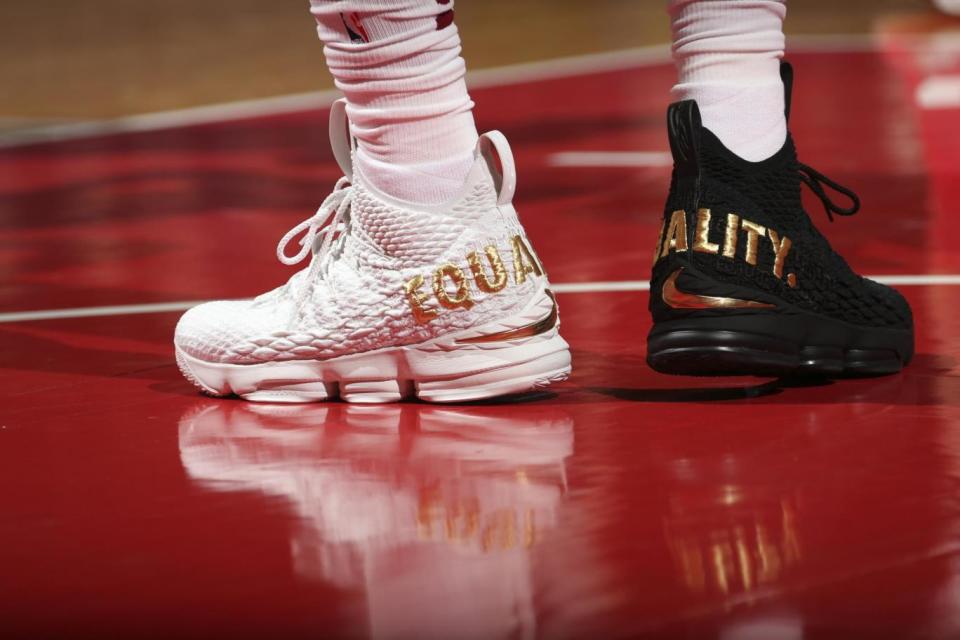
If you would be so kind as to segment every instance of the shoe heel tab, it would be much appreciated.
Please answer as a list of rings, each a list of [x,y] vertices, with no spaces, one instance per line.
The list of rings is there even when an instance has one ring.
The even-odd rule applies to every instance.
[[[515,192],[517,179],[515,163],[511,148],[505,136],[499,131],[494,130],[486,133],[481,136],[478,143],[478,154],[484,159],[493,178],[497,194],[497,205],[507,205],[511,203]]]
[[[353,138],[350,133],[349,122],[346,111],[347,101],[342,98],[337,100],[331,105],[329,121],[329,133],[332,151],[341,170],[349,181],[353,182],[353,164],[352,153],[354,146]]]
[[[780,66],[780,75],[784,88],[785,118],[789,123],[791,108],[794,77],[794,73],[792,65],[786,61],[781,61]]]
[[[667,123],[670,146],[675,166],[681,176],[699,176],[699,160],[701,141],[702,121],[698,106],[694,100],[685,100],[669,105],[667,112]]]

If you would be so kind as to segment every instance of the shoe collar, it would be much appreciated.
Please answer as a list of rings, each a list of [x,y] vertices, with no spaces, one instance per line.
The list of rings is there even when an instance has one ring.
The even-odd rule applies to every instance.
[[[329,128],[330,141],[334,156],[341,170],[351,183],[362,188],[381,200],[399,207],[429,210],[445,211],[471,193],[475,184],[481,181],[492,182],[497,196],[497,204],[503,206],[511,204],[515,193],[517,180],[516,167],[511,147],[505,136],[497,130],[487,132],[480,136],[474,151],[475,162],[468,175],[461,190],[446,202],[432,206],[409,202],[391,196],[382,192],[365,179],[355,159],[357,148],[356,140],[350,133],[350,125],[346,110],[347,103],[345,99],[339,99],[331,105]]]

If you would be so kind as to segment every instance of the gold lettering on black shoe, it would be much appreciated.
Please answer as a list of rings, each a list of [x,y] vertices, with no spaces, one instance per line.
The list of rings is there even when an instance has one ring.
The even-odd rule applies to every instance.
[[[687,235],[686,214],[684,210],[677,210],[672,213],[664,240],[661,257],[665,257],[671,250],[678,252],[684,252],[688,250]]]
[[[711,210],[706,208],[702,208],[698,210],[697,222],[694,239],[693,251],[710,254],[717,254],[720,248],[718,244],[709,241],[709,230],[711,218]]]
[[[754,308],[775,308],[775,305],[759,301],[747,300],[729,297],[719,297],[694,294],[681,291],[676,285],[676,281],[683,269],[676,270],[667,278],[662,287],[661,294],[664,303],[675,309],[731,309]]]
[[[657,242],[653,254],[653,264],[655,265],[657,261],[661,258],[661,249],[663,242],[665,232],[666,228],[666,221],[663,221],[660,226]]]
[[[766,228],[744,218],[741,222],[741,228],[747,232],[747,236],[745,256],[745,261],[751,265],[756,266],[759,241],[759,238],[766,235]]]
[[[773,269],[773,274],[778,278],[782,278],[785,259],[792,245],[790,239],[784,235],[781,239],[778,233],[772,229],[767,229],[772,244],[775,257]]]
[[[791,240],[775,231],[731,212],[726,215],[723,244],[712,242],[710,238],[710,229],[712,214],[709,208],[699,208],[695,225],[692,248],[694,252],[721,256],[728,259],[736,259],[741,231],[745,234],[743,260],[748,264],[756,268],[761,248],[760,238],[769,238],[773,254],[773,264],[772,273],[779,279],[783,279],[785,263],[792,247]],[[683,209],[672,212],[669,221],[662,224],[653,263],[666,256],[672,251],[681,252],[687,251],[686,213]],[[795,274],[791,273],[786,276],[787,285],[793,288],[797,288],[797,279]]]
[[[725,232],[725,236],[723,250],[723,256],[727,258],[734,259],[736,251],[740,219],[738,215],[730,212],[727,216]]]

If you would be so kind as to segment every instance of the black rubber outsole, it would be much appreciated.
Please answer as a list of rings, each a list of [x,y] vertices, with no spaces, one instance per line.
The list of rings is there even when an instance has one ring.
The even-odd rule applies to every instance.
[[[752,376],[775,377],[798,376],[837,377],[858,377],[888,375],[899,372],[909,361],[912,355],[912,335],[909,335],[909,347],[903,336],[887,345],[817,345],[805,344],[768,333],[757,333],[739,330],[692,329],[688,328],[671,330],[655,326],[648,339],[648,364],[656,371],[669,374],[697,376]],[[760,315],[758,321],[769,325],[769,316],[765,322]]]

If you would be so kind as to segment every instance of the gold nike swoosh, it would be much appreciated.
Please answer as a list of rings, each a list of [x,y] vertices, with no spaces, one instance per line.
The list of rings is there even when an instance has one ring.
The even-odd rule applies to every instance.
[[[554,328],[558,321],[558,308],[555,297],[552,291],[548,289],[544,291],[552,301],[552,308],[548,315],[539,321],[521,327],[494,333],[469,338],[459,339],[455,342],[463,344],[485,343],[503,341],[535,336],[546,332]]]
[[[752,308],[775,308],[776,305],[763,302],[725,297],[706,296],[683,292],[677,288],[676,281],[683,269],[681,268],[675,271],[667,278],[662,287],[662,299],[670,307],[677,309],[729,309]]]

